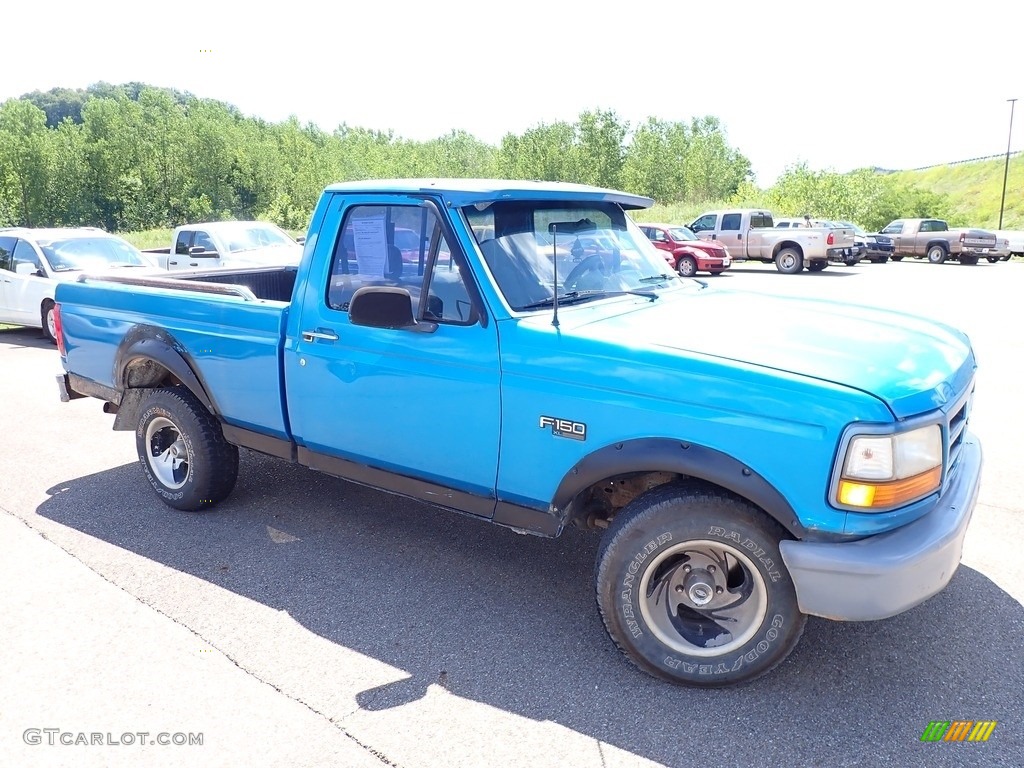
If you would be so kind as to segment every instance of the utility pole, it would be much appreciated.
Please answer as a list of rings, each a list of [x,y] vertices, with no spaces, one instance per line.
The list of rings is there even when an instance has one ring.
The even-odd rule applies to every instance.
[[[1013,116],[1016,98],[1006,100],[1011,103],[1011,109],[1008,140],[1004,170],[1004,176],[1000,209],[999,224],[997,229],[1002,230],[1003,220],[1009,161],[1010,157],[1010,149],[1012,137]]]

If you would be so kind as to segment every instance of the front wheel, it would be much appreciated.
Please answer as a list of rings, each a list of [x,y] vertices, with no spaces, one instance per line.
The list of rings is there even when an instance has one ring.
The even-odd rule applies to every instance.
[[[46,299],[41,306],[41,321],[42,333],[45,338],[52,343],[56,344],[55,307],[53,300]]]
[[[675,683],[703,687],[715,687],[749,681],[770,671],[790,654],[802,634],[805,618],[798,606],[794,586],[779,551],[783,530],[758,510],[728,492],[671,483],[643,494],[621,511],[607,531],[598,554],[595,580],[598,606],[609,635],[629,659],[645,672]]]
[[[787,274],[794,274],[800,272],[803,267],[803,258],[801,253],[794,248],[783,248],[775,255],[775,263],[778,271]]]
[[[219,423],[189,391],[182,387],[154,389],[143,407],[136,431],[137,450],[145,476],[159,497],[171,507],[185,511],[196,511],[213,506],[228,496],[234,487],[238,472],[238,449],[225,440]]]
[[[697,262],[693,257],[684,255],[680,257],[676,265],[676,268],[679,275],[685,277],[693,277],[697,271]]]
[[[987,261],[990,263],[996,263],[1001,260],[1001,257],[997,256],[987,256]]]
[[[904,257],[901,255],[895,255],[891,257],[893,262],[898,262],[902,261]]]
[[[808,263],[807,268],[809,272],[818,272],[823,271],[826,267],[828,263],[821,261],[816,261]]]

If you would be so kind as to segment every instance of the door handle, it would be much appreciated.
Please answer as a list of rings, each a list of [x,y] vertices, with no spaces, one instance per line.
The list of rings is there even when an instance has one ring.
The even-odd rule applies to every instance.
[[[301,332],[302,339],[308,342],[312,342],[316,340],[332,341],[336,341],[340,338],[335,332],[328,330],[319,329],[315,330],[310,330]]]

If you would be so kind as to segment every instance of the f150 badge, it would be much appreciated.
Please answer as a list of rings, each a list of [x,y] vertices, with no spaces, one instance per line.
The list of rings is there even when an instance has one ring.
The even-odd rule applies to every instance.
[[[553,436],[562,437],[582,441],[586,439],[586,425],[585,423],[547,416],[540,416],[539,423],[539,427],[543,429],[550,428]]]

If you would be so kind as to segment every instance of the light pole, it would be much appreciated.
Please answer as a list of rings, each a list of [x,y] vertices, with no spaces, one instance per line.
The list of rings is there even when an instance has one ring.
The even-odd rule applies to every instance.
[[[1002,230],[1006,190],[1011,141],[1012,135],[1013,115],[1016,99],[1007,99],[1011,104],[1011,109],[1007,149],[1004,170],[1004,176],[1001,201],[998,230]]]

